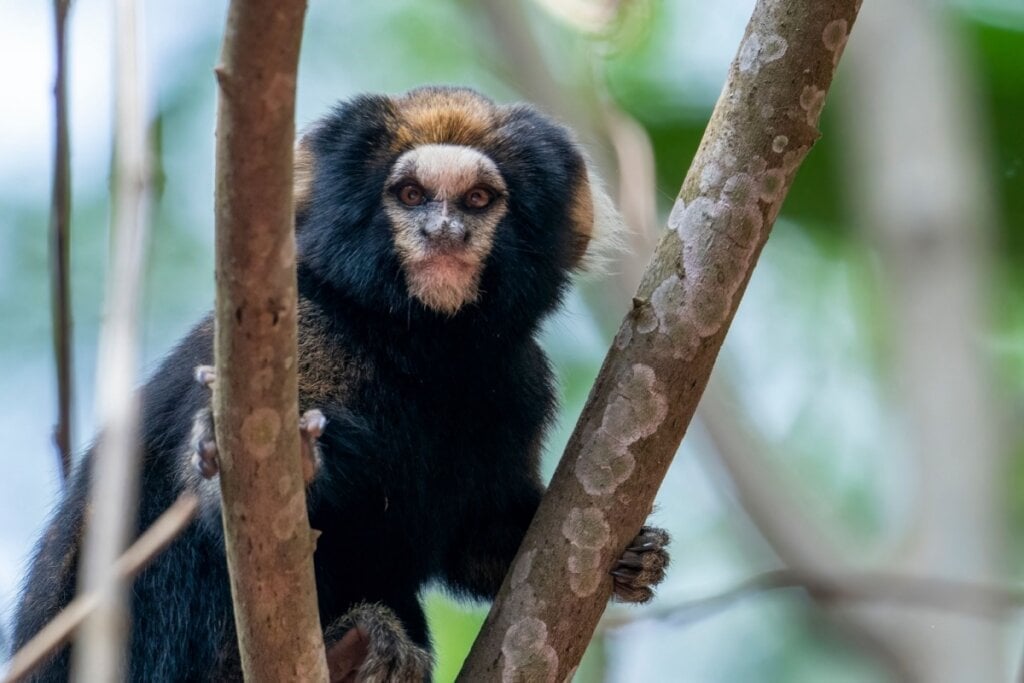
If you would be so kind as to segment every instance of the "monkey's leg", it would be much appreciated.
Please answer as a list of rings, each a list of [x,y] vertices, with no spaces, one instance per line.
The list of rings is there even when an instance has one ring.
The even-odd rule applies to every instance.
[[[669,542],[668,532],[658,528],[645,526],[626,549],[611,571],[614,581],[614,597],[617,601],[632,603],[646,603],[653,597],[653,588],[663,580],[669,561],[669,555],[666,548]]]
[[[411,640],[397,616],[390,608],[380,604],[360,604],[351,609],[327,629],[325,636],[330,683],[397,683],[429,681],[433,658],[428,651]]]
[[[191,439],[193,449],[192,464],[204,478],[209,479],[219,474],[219,467],[212,409],[207,407],[199,411],[194,418]],[[311,409],[304,412],[299,420],[303,473],[307,485],[311,482],[318,472],[321,462],[321,456],[318,441],[326,425],[326,419],[319,409]],[[198,366],[195,371],[196,381],[210,389],[216,380],[216,372],[212,366]]]

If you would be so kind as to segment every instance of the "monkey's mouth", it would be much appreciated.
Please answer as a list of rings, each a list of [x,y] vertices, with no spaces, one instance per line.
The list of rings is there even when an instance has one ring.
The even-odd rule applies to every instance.
[[[417,298],[428,307],[447,314],[453,314],[465,304],[477,299],[480,270],[480,260],[465,250],[433,249],[418,258],[409,260],[406,264],[406,277],[411,294]]]
[[[431,249],[420,258],[416,259],[410,263],[411,268],[420,271],[433,271],[438,277],[454,277],[475,272],[479,267],[479,262],[474,256],[461,249]]]

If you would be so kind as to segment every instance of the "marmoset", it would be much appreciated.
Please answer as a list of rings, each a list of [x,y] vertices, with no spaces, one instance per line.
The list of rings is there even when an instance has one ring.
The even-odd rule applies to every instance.
[[[431,641],[417,593],[429,582],[439,581],[459,597],[493,599],[542,497],[539,454],[556,405],[552,370],[536,339],[540,322],[560,304],[573,272],[583,268],[598,236],[618,219],[569,130],[526,104],[500,105],[469,89],[426,86],[399,96],[363,95],[341,104],[305,132],[296,151],[295,192],[299,306],[299,403],[304,415],[305,453],[319,461],[308,486],[309,524],[320,532],[314,559],[320,613],[334,680],[429,680]],[[186,489],[201,493],[200,517],[134,581],[128,669],[131,681],[241,680],[220,516],[216,456],[208,384],[213,356],[213,318],[207,318],[186,335],[142,389],[140,530],[145,528]],[[67,604],[75,592],[92,456],[85,455],[38,546],[16,617],[15,647],[22,645]],[[643,603],[665,573],[667,535],[646,526],[608,576],[619,599]],[[64,648],[35,673],[36,680],[66,680],[70,648]],[[330,650],[355,635],[363,642],[357,660]]]

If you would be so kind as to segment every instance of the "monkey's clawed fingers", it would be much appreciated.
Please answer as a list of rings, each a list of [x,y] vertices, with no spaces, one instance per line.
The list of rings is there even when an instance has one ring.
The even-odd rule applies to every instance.
[[[626,549],[611,571],[614,581],[614,597],[619,601],[633,603],[645,603],[653,597],[653,588],[663,580],[669,561],[669,555],[666,548],[669,542],[668,532],[658,528],[645,526]]]
[[[212,408],[206,407],[195,414],[190,442],[192,452],[191,461],[193,466],[204,479],[211,479],[219,473],[218,451],[216,443]],[[318,439],[323,433],[328,421],[319,409],[309,409],[301,416],[299,422],[303,475],[308,485],[318,472],[321,461]],[[216,379],[216,372],[214,366],[202,365],[195,369],[194,377],[198,383],[211,389]]]
[[[206,407],[197,412],[193,420],[190,442],[192,452],[191,459],[192,465],[204,479],[211,479],[219,473],[219,467],[212,412],[210,408]]]
[[[209,365],[201,365],[196,367],[194,372],[194,376],[197,382],[202,385],[212,389],[212,386],[216,379],[216,371],[214,367]]]
[[[301,441],[301,449],[303,474],[307,486],[313,479],[319,470],[321,463],[320,451],[318,441],[326,426],[327,420],[321,411],[317,409],[309,409],[300,417],[299,426]]]

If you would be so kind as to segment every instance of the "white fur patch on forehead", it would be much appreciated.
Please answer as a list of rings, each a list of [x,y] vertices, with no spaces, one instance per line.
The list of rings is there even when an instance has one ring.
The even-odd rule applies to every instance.
[[[445,144],[430,144],[417,147],[405,153],[396,161],[389,179],[389,184],[405,179],[413,179],[438,199],[446,199],[460,196],[476,186],[485,185],[501,193],[506,192],[506,185],[494,161],[476,149],[465,146]]]

